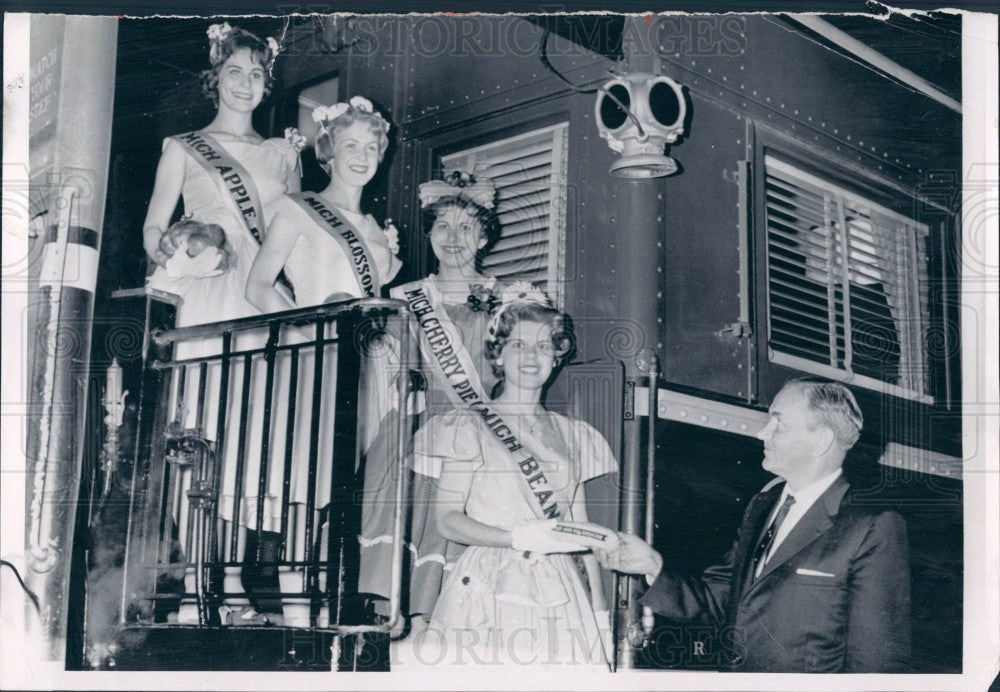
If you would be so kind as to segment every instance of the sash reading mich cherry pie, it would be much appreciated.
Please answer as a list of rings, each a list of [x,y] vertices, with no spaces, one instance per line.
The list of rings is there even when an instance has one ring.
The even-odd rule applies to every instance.
[[[454,326],[441,306],[440,297],[430,282],[424,282],[421,286],[408,290],[403,295],[420,327],[420,345],[437,378],[447,384],[445,388],[456,407],[469,409],[477,413],[486,427],[511,457],[511,461],[520,469],[523,482],[522,492],[535,508],[539,518],[557,518],[564,515],[560,508],[555,489],[550,484],[534,455],[519,441],[499,411],[488,404],[476,369],[464,345],[450,337],[455,333]]]

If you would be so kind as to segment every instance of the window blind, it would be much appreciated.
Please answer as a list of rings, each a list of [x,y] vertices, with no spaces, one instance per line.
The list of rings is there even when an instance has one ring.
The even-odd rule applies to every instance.
[[[927,227],[771,156],[765,156],[769,351],[771,359],[789,366],[913,398],[926,398],[928,378],[925,354],[925,328],[927,321],[927,263],[925,247]]]

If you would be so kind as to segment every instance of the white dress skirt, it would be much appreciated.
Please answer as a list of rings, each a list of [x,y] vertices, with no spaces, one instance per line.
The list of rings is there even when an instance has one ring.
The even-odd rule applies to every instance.
[[[565,670],[570,665],[591,667],[596,671],[607,671],[608,654],[577,559],[567,554],[539,555],[499,547],[469,546],[447,574],[428,626],[395,649],[394,672],[426,666],[467,666],[475,662]],[[459,411],[431,418],[418,432],[414,444],[416,470],[433,476],[454,470],[474,474],[464,510],[469,517],[487,525],[507,530],[536,516],[518,486],[522,475],[508,454],[497,453],[499,446],[475,412]],[[616,471],[618,466],[605,439],[587,423],[553,413],[546,413],[553,435],[531,450],[553,487],[561,488],[572,508],[580,484],[591,478]],[[524,430],[514,430],[524,442]],[[519,427],[515,417],[506,419]]]
[[[185,213],[200,222],[220,224],[233,251],[229,267],[222,275],[203,278],[170,278],[161,266],[147,280],[148,287],[180,295],[182,301],[177,310],[176,327],[185,327],[258,315],[259,311],[244,298],[246,281],[259,246],[220,189],[217,182],[189,154],[186,159],[182,192]],[[182,342],[175,345],[173,359],[209,358],[203,378],[198,364],[191,364],[185,370],[182,395],[180,370],[175,370],[170,382],[170,409],[167,421],[179,428],[192,431],[212,444],[214,453],[202,475],[216,478],[220,490],[219,514],[223,519],[232,515],[235,480],[239,446],[239,408],[233,408],[234,397],[239,395],[245,367],[241,359],[231,363],[225,439],[219,440],[218,425],[222,367],[218,358],[222,350],[222,338],[215,337]],[[274,138],[256,144],[220,139],[220,143],[251,175],[260,196],[266,223],[273,217],[273,204],[287,193],[287,182],[297,171],[298,154],[285,139]],[[197,471],[193,468],[176,467],[169,470],[169,495],[183,553],[188,553],[190,505],[186,496]],[[263,347],[266,334],[243,332],[234,335],[232,349],[239,350]],[[260,430],[264,408],[252,401],[246,412],[248,430]],[[250,457],[259,445],[259,437],[247,435],[243,456]],[[262,387],[260,377],[254,371],[250,385],[251,392]],[[164,147],[182,145],[169,138],[164,141]]]
[[[323,348],[319,383],[321,395],[314,399],[317,374],[316,323],[284,331],[283,344],[296,347],[298,357],[294,414],[289,415],[293,359],[292,350],[282,350],[276,358],[271,430],[269,487],[264,512],[265,530],[280,531],[284,473],[287,464],[289,468],[289,518],[286,559],[304,560],[306,552],[303,524],[310,495],[309,481],[312,438],[316,437],[312,495],[314,511],[318,511],[329,505],[338,425],[349,421],[343,417],[338,420],[335,407],[338,387],[358,387],[358,417],[349,422],[357,427],[357,441],[363,450],[378,429],[378,423],[392,406],[392,389],[399,358],[384,348],[376,348],[363,357],[364,383],[360,382],[361,372],[347,373],[347,381],[338,379],[340,346],[335,323],[326,324],[323,339],[330,341]],[[346,294],[357,299],[363,296],[348,258],[339,242],[314,223],[309,215],[293,200],[285,197],[275,205],[277,213],[286,214],[298,227],[310,230],[299,236],[285,264],[285,274],[293,285],[297,308],[325,304],[333,294]],[[383,282],[388,282],[399,268],[379,226],[371,216],[338,210],[363,235]],[[337,471],[352,476],[357,468],[353,465]],[[340,458],[357,460],[355,449]],[[314,522],[313,541],[319,539],[318,524]]]

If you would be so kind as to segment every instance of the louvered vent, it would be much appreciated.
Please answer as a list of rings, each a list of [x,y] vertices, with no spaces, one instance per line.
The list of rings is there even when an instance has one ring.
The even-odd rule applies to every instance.
[[[768,281],[769,353],[771,360],[791,367],[909,398],[929,400],[924,334],[927,321],[927,261],[925,247],[927,227],[768,155],[765,160]]]

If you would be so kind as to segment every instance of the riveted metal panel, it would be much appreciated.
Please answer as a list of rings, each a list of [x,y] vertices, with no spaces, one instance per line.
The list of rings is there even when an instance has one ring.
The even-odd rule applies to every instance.
[[[740,319],[740,213],[738,165],[745,155],[745,121],[737,114],[694,93],[692,97],[692,126],[682,145],[672,147],[672,154],[683,167],[680,173],[668,179],[665,186],[666,206],[663,223],[666,252],[665,265],[666,289],[663,301],[666,354],[664,369],[667,381],[744,399],[749,395],[747,383],[747,349],[753,346],[754,338],[741,338],[725,330]]]

